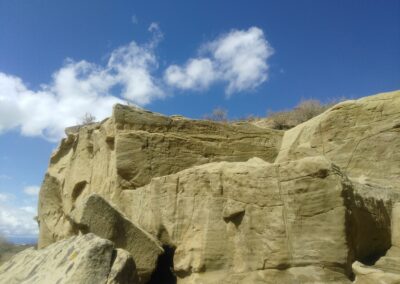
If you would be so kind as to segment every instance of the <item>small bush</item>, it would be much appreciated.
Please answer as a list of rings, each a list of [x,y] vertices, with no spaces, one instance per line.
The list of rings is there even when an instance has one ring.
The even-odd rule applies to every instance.
[[[328,107],[323,105],[317,100],[307,100],[300,102],[300,104],[295,108],[294,113],[296,115],[295,119],[300,123],[304,122],[316,116],[325,111]]]
[[[273,121],[273,127],[274,129],[283,130],[289,129],[295,126],[295,122],[293,122],[292,113],[291,111],[282,111],[278,112],[269,112],[268,117],[272,119]]]
[[[204,119],[208,120],[222,122],[226,122],[228,119],[228,115],[227,117],[228,111],[222,108],[215,108],[212,112],[211,114],[208,114],[204,116]]]
[[[273,128],[283,130],[289,129],[310,119],[320,114],[326,110],[333,105],[333,103],[325,104],[321,104],[320,101],[311,99],[312,100],[304,100],[299,103],[293,110],[289,110],[276,112],[267,112],[267,117],[273,121]]]
[[[91,124],[95,122],[96,121],[96,117],[92,115],[93,114],[87,112],[81,119],[81,120],[80,124],[83,125]]]

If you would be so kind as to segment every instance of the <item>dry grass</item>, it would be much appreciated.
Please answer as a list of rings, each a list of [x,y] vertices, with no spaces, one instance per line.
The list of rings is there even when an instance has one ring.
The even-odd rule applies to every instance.
[[[332,106],[340,100],[336,100],[326,104],[322,104],[319,100],[309,99],[311,100],[303,100],[292,110],[273,112],[267,112],[267,118],[273,120],[273,128],[276,129],[284,130],[292,128],[299,124],[309,120],[314,117],[320,114]]]
[[[327,103],[322,103],[318,100],[314,99],[302,100],[294,109],[274,112],[268,110],[266,117],[262,118],[253,115],[249,115],[238,119],[228,120],[228,110],[221,108],[215,108],[211,114],[206,114],[203,118],[207,120],[222,122],[229,122],[233,123],[248,122],[263,128],[270,128],[282,130],[286,130],[294,127],[319,115],[329,108],[338,103],[347,99],[341,98],[339,99],[334,99]]]

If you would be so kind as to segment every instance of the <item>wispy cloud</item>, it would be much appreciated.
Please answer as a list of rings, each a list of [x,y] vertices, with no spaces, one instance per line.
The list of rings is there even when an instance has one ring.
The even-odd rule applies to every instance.
[[[221,36],[215,40],[204,44],[199,50],[205,55],[190,59],[183,66],[173,65],[169,66],[165,72],[165,81],[170,85],[182,89],[202,90],[208,87],[215,82],[225,82],[227,85],[225,91],[228,96],[238,92],[254,89],[267,80],[269,67],[266,60],[273,54],[273,50],[266,39],[262,30],[256,27],[252,27],[247,30],[234,30]]]
[[[2,193],[0,193],[0,202],[5,202],[9,200],[10,198],[10,196],[6,194]]]
[[[136,15],[132,15],[131,20],[133,24],[137,24],[139,21],[137,16]]]
[[[38,227],[37,223],[34,219],[37,213],[36,208],[32,206],[11,207],[0,201],[0,234],[6,236],[34,236],[38,234]]]
[[[23,192],[30,197],[24,198],[17,197],[13,194],[4,192],[0,194],[0,235],[6,236],[36,236],[38,233],[38,227],[37,222],[33,219],[37,216],[37,211],[36,207],[39,187],[35,186],[29,186],[24,188]]]
[[[8,180],[12,179],[12,177],[8,175],[2,174],[0,174],[0,180]]]
[[[163,38],[163,34],[158,23],[152,22],[148,28],[153,37],[145,44],[139,44],[133,41],[112,51],[105,65],[99,65],[84,60],[78,61],[67,59],[62,67],[53,73],[51,82],[43,85],[37,90],[31,90],[21,78],[0,72],[0,133],[15,128],[19,129],[22,135],[31,136],[41,136],[51,141],[56,141],[63,136],[65,127],[77,124],[85,113],[90,113],[100,120],[110,115],[112,106],[116,103],[124,103],[128,101],[140,105],[146,105],[156,100],[165,98],[174,88],[186,90],[205,90],[216,82],[222,82],[226,84],[226,94],[229,96],[235,93],[253,89],[257,87],[268,79],[268,68],[267,59],[274,53],[260,28],[254,27],[247,30],[234,30],[202,45],[200,49],[201,56],[189,59],[182,66],[172,65],[165,70],[161,79],[155,75],[159,67],[158,59],[155,52],[158,45]],[[115,95],[117,89],[119,93]]]
[[[67,59],[63,67],[54,73],[51,84],[44,85],[37,91],[30,90],[20,78],[0,72],[0,132],[18,127],[23,135],[32,136],[41,136],[53,141],[57,140],[63,136],[65,127],[75,125],[85,113],[89,112],[100,120],[110,115],[112,105],[128,100],[139,105],[145,105],[158,98],[163,98],[165,94],[152,75],[152,71],[158,67],[157,59],[154,53],[154,49],[163,36],[157,25],[153,25],[149,28],[153,33],[153,38],[147,43],[142,45],[132,42],[116,49],[112,52],[105,66],[100,66],[83,60],[76,62],[71,59]],[[112,90],[115,86],[121,89],[120,97],[113,95]]]
[[[40,188],[39,186],[28,186],[23,189],[23,191],[24,193],[31,196],[38,196],[38,195]]]

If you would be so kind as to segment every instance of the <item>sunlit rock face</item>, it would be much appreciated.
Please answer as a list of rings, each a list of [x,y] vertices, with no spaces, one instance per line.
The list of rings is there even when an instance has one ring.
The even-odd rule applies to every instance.
[[[59,240],[90,231],[82,229],[73,214],[90,195],[96,193],[118,212],[127,220],[156,239],[163,251],[150,278],[150,283],[159,283],[162,278],[181,283],[346,283],[368,281],[369,269],[393,279],[398,278],[397,259],[398,251],[396,218],[399,212],[394,204],[400,201],[400,92],[393,92],[340,103],[318,116],[286,132],[261,128],[247,123],[233,124],[164,116],[127,106],[117,105],[111,117],[103,122],[69,129],[68,134],[52,157],[40,194],[38,222],[40,226],[39,248],[43,248]],[[96,222],[96,226],[101,228],[101,222]]]
[[[0,283],[15,284],[23,283],[38,284],[48,283],[71,284],[81,283],[94,284],[137,284],[138,281],[135,264],[132,257],[126,251],[119,249],[115,249],[113,243],[107,240],[102,239],[92,234],[87,234],[82,236],[76,236],[53,244],[43,249],[37,250],[33,248],[28,249],[14,256],[11,260],[0,267]]]

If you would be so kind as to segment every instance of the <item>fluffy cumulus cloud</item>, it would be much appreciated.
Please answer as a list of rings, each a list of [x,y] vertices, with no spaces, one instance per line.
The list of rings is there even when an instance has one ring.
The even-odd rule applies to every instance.
[[[192,89],[199,90],[207,88],[216,78],[215,69],[211,60],[207,58],[198,58],[194,59],[190,59],[186,65],[182,67],[174,65],[168,67],[165,73],[165,78],[167,83],[178,88],[183,89]]]
[[[110,115],[112,106],[117,103],[123,103],[127,100],[138,105],[145,105],[156,99],[162,98],[166,95],[159,86],[152,73],[158,66],[154,51],[157,44],[162,39],[162,34],[157,25],[153,23],[149,28],[155,37],[149,42],[140,46],[134,42],[116,49],[112,52],[106,65],[100,66],[83,60],[78,62],[68,59],[63,66],[53,74],[51,83],[44,85],[38,90],[30,90],[21,78],[0,72],[0,133],[18,127],[23,135],[32,136],[42,136],[50,140],[56,140],[63,136],[65,127],[77,124],[86,113],[90,113],[100,120]],[[121,92],[118,97],[112,93],[113,88],[119,88]]]
[[[202,45],[199,57],[190,59],[182,66],[172,65],[165,70],[160,72],[164,74],[161,79],[154,75],[159,67],[158,60],[155,51],[159,43],[163,39],[163,35],[157,23],[152,23],[148,29],[152,34],[152,38],[149,42],[142,44],[131,42],[112,51],[106,64],[102,65],[95,64],[84,60],[78,61],[67,59],[62,67],[53,74],[50,83],[44,84],[38,89],[34,90],[29,88],[21,78],[0,72],[0,134],[8,130],[18,128],[23,135],[30,136],[41,136],[54,142],[64,135],[65,127],[75,125],[81,121],[85,114],[89,113],[100,120],[110,115],[112,106],[117,103],[124,103],[129,102],[143,106],[148,104],[155,100],[167,97],[166,88],[171,92],[174,88],[186,90],[205,90],[216,82],[224,82],[226,86],[226,93],[230,95],[237,92],[254,89],[268,79],[268,67],[267,60],[273,52],[261,29],[254,27],[247,30],[234,30]]]
[[[37,223],[34,219],[37,213],[35,207],[31,206],[11,207],[0,201],[0,234],[7,237],[14,236],[25,236],[23,237],[32,236],[37,236],[38,232],[38,227]]]
[[[12,236],[29,237],[35,237],[38,233],[38,225],[34,218],[37,214],[36,206],[37,202],[37,193],[34,197],[33,194],[39,188],[35,186],[25,187],[31,196],[26,199],[22,198],[18,198],[14,195],[6,192],[0,193],[0,236],[4,236],[8,237]]]
[[[268,68],[267,59],[273,54],[273,50],[266,39],[262,30],[256,27],[252,27],[247,30],[234,30],[221,36],[215,40],[204,44],[200,49],[203,55],[196,58],[189,59],[187,63],[182,66],[174,65],[169,66],[165,72],[164,78],[167,84],[176,88],[185,89],[199,90],[208,88],[213,82],[224,82],[227,84],[226,89],[226,94],[230,95],[234,93],[253,89],[257,87],[268,79]]]

